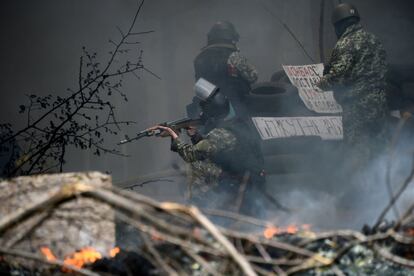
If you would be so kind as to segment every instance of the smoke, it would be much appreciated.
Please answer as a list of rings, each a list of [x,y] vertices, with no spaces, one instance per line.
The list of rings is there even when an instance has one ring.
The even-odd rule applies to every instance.
[[[194,74],[192,63],[194,58],[205,44],[207,32],[215,21],[224,19],[233,22],[241,36],[239,46],[243,54],[259,69],[259,81],[267,81],[273,73],[281,69],[281,64],[308,64],[309,60],[276,18],[262,7],[268,8],[288,25],[314,59],[318,59],[318,39],[319,5],[307,0],[294,0],[262,1],[240,0],[147,0],[137,24],[137,31],[155,30],[153,33],[139,37],[140,46],[144,51],[144,64],[161,77],[161,81],[148,73],[140,74],[140,81],[133,77],[125,81],[124,89],[129,99],[128,103],[117,102],[118,120],[137,120],[136,125],[128,129],[117,138],[107,141],[109,145],[114,145],[126,134],[132,136],[140,130],[160,122],[173,120],[185,116],[185,106],[190,102],[193,95]],[[0,10],[1,32],[5,42],[1,46],[0,86],[1,118],[17,126],[23,126],[25,118],[18,117],[18,105],[23,103],[27,93],[63,95],[67,87],[76,87],[79,58],[82,45],[103,55],[110,50],[109,38],[115,39],[118,35],[116,27],[125,28],[136,7],[136,1],[84,0],[59,1],[43,0],[39,1],[8,1]],[[342,158],[326,159],[321,155],[308,166],[294,165],[305,171],[313,170],[319,162],[329,163],[324,174],[311,178],[307,175],[291,176],[284,174],[268,177],[267,191],[293,210],[290,214],[275,210],[274,206],[259,199],[258,204],[264,216],[284,224],[292,222],[313,224],[321,229],[339,226],[360,228],[363,223],[372,223],[390,199],[382,175],[386,166],[384,155],[364,171],[368,180],[366,187],[339,184],[331,172]],[[122,151],[132,157],[127,158],[110,156],[96,158],[89,152],[81,152],[69,149],[66,171],[98,170],[111,172],[115,183],[171,168],[172,163],[183,162],[173,153],[169,152],[169,140],[147,139],[123,146]],[[383,40],[391,64],[414,64],[414,24],[412,14],[412,1],[356,0],[352,3],[359,8],[363,23]],[[150,183],[137,191],[165,200],[183,201],[185,178],[169,183]],[[407,174],[411,166],[409,154],[401,149],[393,166],[392,183],[398,186]],[[329,20],[325,20],[325,48],[332,48],[334,41],[333,29],[329,24]],[[399,207],[402,211],[414,194],[411,188],[400,201]],[[413,143],[405,138],[406,147]],[[326,12],[332,8],[329,3]],[[388,218],[393,219],[392,211]],[[344,208],[343,203],[350,203]]]
[[[293,181],[279,177],[270,178],[268,187],[281,201],[285,205],[292,209],[291,213],[278,212],[269,208],[264,209],[265,214],[268,219],[275,218],[280,225],[311,223],[315,230],[342,228],[348,228],[360,230],[364,225],[374,225],[380,214],[390,201],[390,193],[387,187],[386,178],[386,170],[390,169],[391,181],[390,181],[394,196],[395,195],[409,175],[414,165],[413,160],[414,145],[412,143],[412,130],[409,126],[404,132],[395,149],[390,168],[389,161],[390,155],[388,150],[362,168],[352,171],[348,167],[350,162],[338,162],[338,158],[333,157],[327,160],[336,164],[334,173],[321,166],[318,171],[320,177],[312,178],[305,176]],[[397,220],[408,207],[413,204],[414,188],[414,183],[410,183],[408,187],[394,206],[400,211],[394,212],[395,208],[389,211],[385,219],[389,222]],[[340,175],[341,171],[346,172],[346,175]],[[288,183],[290,187],[284,184]]]

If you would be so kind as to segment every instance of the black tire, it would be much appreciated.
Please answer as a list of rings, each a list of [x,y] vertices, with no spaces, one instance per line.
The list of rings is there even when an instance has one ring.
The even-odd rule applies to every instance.
[[[289,78],[286,74],[284,70],[280,70],[276,72],[271,76],[271,77],[270,81],[273,82],[283,83],[290,84],[290,82]]]
[[[252,86],[251,90],[248,95],[266,96],[285,95],[287,95],[295,91],[296,89],[295,87],[291,85],[286,83],[276,82],[262,82],[256,84]]]
[[[274,117],[279,116],[289,116],[289,114],[301,114],[305,108],[299,97],[297,88],[289,84],[281,83],[266,82],[255,85],[250,92],[244,99],[244,103],[249,111],[250,114],[254,116],[270,116]]]

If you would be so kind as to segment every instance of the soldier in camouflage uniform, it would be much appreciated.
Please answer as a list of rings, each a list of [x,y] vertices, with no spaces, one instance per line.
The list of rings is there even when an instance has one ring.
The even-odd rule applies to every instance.
[[[365,31],[359,22],[360,18],[357,9],[349,4],[339,4],[333,12],[332,19],[338,39],[331,56],[329,63],[325,66],[324,75],[317,86],[324,90],[333,90],[336,99],[343,109],[344,142],[358,151],[365,152],[365,157],[371,157],[378,151],[378,147],[384,147],[384,125],[387,113],[387,108],[385,90],[386,85],[385,76],[387,71],[386,56],[384,49],[377,37]]]
[[[200,102],[206,135],[199,139],[193,140],[193,144],[184,142],[172,129],[162,126],[155,126],[151,130],[160,129],[166,132],[172,139],[171,150],[178,153],[186,163],[190,163],[200,185],[195,193],[196,197],[194,203],[203,206],[218,208],[228,208],[234,204],[239,193],[239,185],[248,171],[250,191],[256,189],[258,185],[264,185],[263,159],[258,138],[242,120],[229,117],[230,103],[220,91],[208,97],[201,97]],[[250,213],[252,206],[246,198],[242,212]],[[255,192],[246,192],[253,201],[256,196]],[[195,132],[188,131],[192,136]]]
[[[251,90],[251,85],[257,81],[258,77],[257,71],[240,52],[236,45],[239,39],[239,35],[236,30],[233,24],[227,21],[219,21],[212,26],[207,36],[207,46],[203,48],[194,61],[195,79],[203,78],[219,87],[221,91],[230,101],[235,110],[237,115],[242,117],[247,116],[242,103],[244,96]]]

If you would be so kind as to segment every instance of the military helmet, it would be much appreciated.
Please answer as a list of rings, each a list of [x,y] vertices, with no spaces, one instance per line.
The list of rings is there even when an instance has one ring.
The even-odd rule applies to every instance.
[[[337,5],[332,14],[332,22],[334,25],[340,21],[344,20],[345,19],[353,17],[359,19],[360,19],[360,16],[358,10],[351,4],[345,3],[344,3]]]
[[[213,84],[202,78],[200,78],[196,83],[194,87],[196,95],[200,100],[200,105],[202,112],[202,119],[206,121],[210,119],[217,119],[225,117],[229,113],[230,109],[230,104],[228,99],[221,93],[219,93],[219,88]]]
[[[214,41],[220,41],[224,40],[233,41],[237,42],[239,39],[239,35],[234,26],[231,22],[227,21],[217,21],[212,27],[208,33],[207,36],[209,42]]]

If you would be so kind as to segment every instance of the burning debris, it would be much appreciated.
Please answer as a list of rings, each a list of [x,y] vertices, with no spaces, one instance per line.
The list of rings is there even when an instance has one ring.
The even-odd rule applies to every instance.
[[[309,225],[280,227],[248,217],[229,213],[232,218],[240,223],[254,224],[256,228],[261,226],[263,231],[243,232],[222,228],[215,225],[196,207],[167,202],[161,203],[133,192],[119,190],[107,185],[92,185],[99,179],[108,179],[108,177],[97,173],[87,174],[93,181],[86,183],[80,174],[76,181],[62,184],[58,190],[43,190],[47,197],[38,197],[25,207],[18,208],[2,215],[0,222],[0,230],[3,247],[1,249],[0,272],[7,274],[22,275],[72,273],[84,275],[132,275],[160,275],[338,275],[414,275],[414,223],[413,206],[407,211],[400,221],[374,230],[366,228],[364,233],[348,230],[319,233],[312,232]],[[21,247],[36,236],[47,244],[49,236],[40,236],[42,227],[48,223],[48,217],[39,222],[29,231],[23,231],[21,225],[26,224],[35,217],[43,217],[44,213],[55,212],[64,206],[80,200],[92,200],[96,203],[110,206],[119,220],[135,228],[140,238],[133,251],[127,251],[117,247],[112,247],[104,252],[94,245],[102,242],[99,235],[94,236],[96,240],[90,239],[87,246],[71,248],[71,252],[62,256],[62,243],[45,246]],[[71,224],[93,224],[85,210],[83,215],[71,220]],[[10,237],[10,232],[20,237],[19,241],[11,245],[3,237]],[[32,178],[31,177],[22,177],[12,180],[15,184]],[[68,234],[69,228],[58,228],[64,238]],[[52,175],[47,177],[56,179],[57,175]]]

